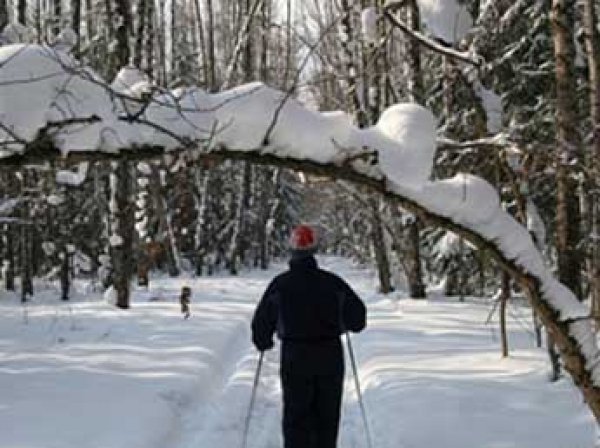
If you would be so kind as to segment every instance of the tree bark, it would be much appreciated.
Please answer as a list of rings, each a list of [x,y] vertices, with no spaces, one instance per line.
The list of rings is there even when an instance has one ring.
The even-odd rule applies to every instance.
[[[380,284],[379,289],[382,294],[387,294],[393,291],[389,259],[387,255],[387,249],[385,241],[385,235],[381,218],[379,207],[381,200],[378,196],[370,200],[372,218],[371,221],[372,228],[371,235],[376,264],[378,268],[378,275]]]
[[[75,46],[72,50],[76,53],[80,52],[79,51],[80,40],[81,18],[81,13],[82,5],[81,0],[72,0],[71,5],[71,26],[77,37],[77,41]]]
[[[594,0],[584,0],[584,27],[585,43],[588,62],[590,115],[592,123],[593,137],[591,150],[589,155],[591,174],[589,184],[591,194],[588,202],[589,206],[591,228],[590,255],[590,269],[588,273],[590,280],[590,288],[593,314],[596,318],[600,318],[600,185],[600,46],[599,41],[600,37],[597,27],[596,6]]]
[[[556,69],[556,91],[557,95],[556,108],[557,147],[555,155],[557,191],[556,206],[556,244],[558,260],[558,276],[561,282],[571,289],[582,300],[581,275],[581,254],[578,248],[580,241],[580,211],[577,196],[577,182],[574,178],[574,164],[581,164],[581,141],[577,130],[575,113],[578,109],[575,72],[574,71],[574,26],[575,0],[553,0],[552,5],[551,17]]]
[[[137,7],[138,21],[135,39],[133,59],[133,65],[137,68],[141,70],[144,53],[144,39],[146,31],[147,9],[147,2],[152,0],[139,0]]]
[[[113,270],[113,286],[116,292],[117,298],[116,306],[125,309],[130,307],[130,282],[133,272],[133,249],[134,217],[132,195],[132,177],[130,171],[130,164],[125,162],[117,162],[113,164],[111,176],[111,205],[113,218],[111,222],[112,233],[111,250],[111,258]]]
[[[8,23],[9,18],[8,13],[8,9],[7,0],[0,0],[0,33]]]
[[[508,337],[506,321],[507,304],[509,299],[511,295],[510,284],[510,276],[505,270],[502,273],[500,300],[500,307],[499,311],[500,315],[500,322],[501,344],[502,357],[508,357],[509,355]]]
[[[426,294],[421,265],[420,238],[420,230],[421,224],[417,217],[408,224],[408,240],[410,249],[409,252],[410,261],[408,264],[410,271],[408,278],[410,298],[425,298]],[[421,62],[420,45],[412,39],[407,39],[407,46],[408,91],[410,101],[421,105],[425,105],[423,77]],[[420,32],[420,17],[419,8],[416,0],[408,0],[407,5],[408,26],[414,31]]]
[[[27,12],[27,4],[26,0],[18,0],[17,5],[17,21],[21,24],[27,26],[26,20]],[[55,8],[54,12],[55,14],[55,21],[60,17],[60,12],[61,10],[59,1],[55,0],[54,4]]]
[[[5,273],[4,272],[5,278],[5,289],[8,291],[15,291],[15,267],[14,269],[15,262],[13,238],[13,230],[11,224],[5,224],[4,227],[5,249],[4,263]]]
[[[216,71],[215,43],[214,28],[214,23],[213,0],[206,0],[207,10],[207,22],[208,20],[207,33],[208,61],[204,62],[208,65],[208,78],[207,87],[209,92],[215,92],[218,88],[217,84]]]

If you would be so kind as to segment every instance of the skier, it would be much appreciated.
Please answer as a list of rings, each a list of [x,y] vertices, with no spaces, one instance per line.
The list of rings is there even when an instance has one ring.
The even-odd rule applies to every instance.
[[[279,275],[270,283],[257,307],[252,322],[252,336],[254,345],[261,352],[272,348],[274,331],[282,342],[280,366],[280,372],[283,395],[283,432],[285,448],[336,448],[344,377],[344,356],[340,336],[347,331],[360,332],[366,326],[366,308],[357,295],[346,282],[334,274],[319,268],[314,255],[317,248],[317,235],[313,228],[307,225],[301,225],[292,230],[290,241],[292,253],[289,270]]]

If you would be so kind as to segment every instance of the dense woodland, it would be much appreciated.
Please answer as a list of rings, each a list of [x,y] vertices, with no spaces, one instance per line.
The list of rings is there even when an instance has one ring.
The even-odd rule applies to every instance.
[[[467,10],[446,34],[426,17],[430,1],[332,0],[282,1],[260,0],[85,0],[36,2],[0,0],[0,43],[42,43],[69,50],[106,79],[113,79],[124,66],[141,70],[148,79],[140,96],[195,85],[213,93],[254,79],[291,94],[313,109],[350,111],[361,128],[376,123],[385,107],[398,102],[417,102],[434,111],[439,123],[434,177],[445,178],[461,172],[478,174],[498,189],[506,209],[527,227],[558,278],[591,307],[594,318],[600,314],[600,131],[600,46],[597,11],[600,3],[593,0],[469,0],[460,2]],[[503,313],[507,299],[521,293],[485,250],[477,249],[457,235],[432,226],[365,188],[274,166],[260,166],[242,161],[204,162],[167,156],[147,161],[95,161],[74,166],[58,159],[42,165],[5,168],[0,172],[2,277],[6,289],[18,292],[25,303],[47,281],[60,281],[63,300],[68,300],[74,277],[92,278],[98,288],[114,290],[117,306],[128,308],[130,282],[147,285],[157,273],[210,275],[216,271],[266,267],[274,258],[287,256],[288,229],[299,221],[314,223],[320,229],[323,252],[351,257],[377,267],[380,291],[386,293],[402,288],[415,298],[425,298],[427,287],[443,283],[447,296],[495,295]],[[548,337],[556,378],[560,368]]]

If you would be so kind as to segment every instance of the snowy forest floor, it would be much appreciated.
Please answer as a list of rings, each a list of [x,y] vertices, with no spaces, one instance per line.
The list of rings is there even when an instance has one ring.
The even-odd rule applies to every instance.
[[[279,264],[266,272],[250,271],[236,277],[222,275],[203,278],[156,279],[149,290],[136,290],[131,310],[121,311],[105,303],[98,294],[80,292],[72,302],[60,303],[57,292],[47,291],[22,308],[16,297],[3,296],[0,307],[0,448],[239,448],[257,357],[250,343],[249,321],[256,303],[270,278],[285,267]],[[353,339],[375,448],[592,448],[595,436],[595,422],[568,377],[554,384],[547,382],[548,366],[544,350],[534,348],[528,308],[513,303],[509,312],[511,358],[500,358],[496,318],[488,325],[484,324],[492,305],[485,300],[468,300],[464,304],[441,296],[414,302],[397,293],[390,299],[374,293],[373,273],[341,259],[325,258],[322,264],[346,278],[367,302],[369,328]],[[251,425],[249,448],[280,448],[280,394],[278,376],[278,351],[268,352]],[[348,364],[340,441],[340,448],[367,448],[350,369]],[[192,317],[184,321],[178,306],[178,292],[185,283],[193,288]]]

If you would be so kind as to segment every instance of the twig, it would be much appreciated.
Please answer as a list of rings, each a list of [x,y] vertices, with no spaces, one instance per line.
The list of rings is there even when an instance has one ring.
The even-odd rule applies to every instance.
[[[384,11],[384,16],[395,26],[399,28],[410,37],[433,51],[475,66],[480,67],[485,63],[482,57],[478,55],[472,56],[467,53],[458,51],[440,44],[426,37],[420,33],[410,29],[406,24],[401,21],[391,12],[391,8],[386,7]]]
[[[338,22],[339,18],[330,24],[313,44],[309,46],[309,50],[305,56],[302,62],[296,71],[292,84],[288,89],[284,97],[276,109],[263,139],[263,145],[266,146],[269,144],[270,138],[279,118],[280,113],[287,102],[296,90],[301,74],[310,58],[326,36]]]

